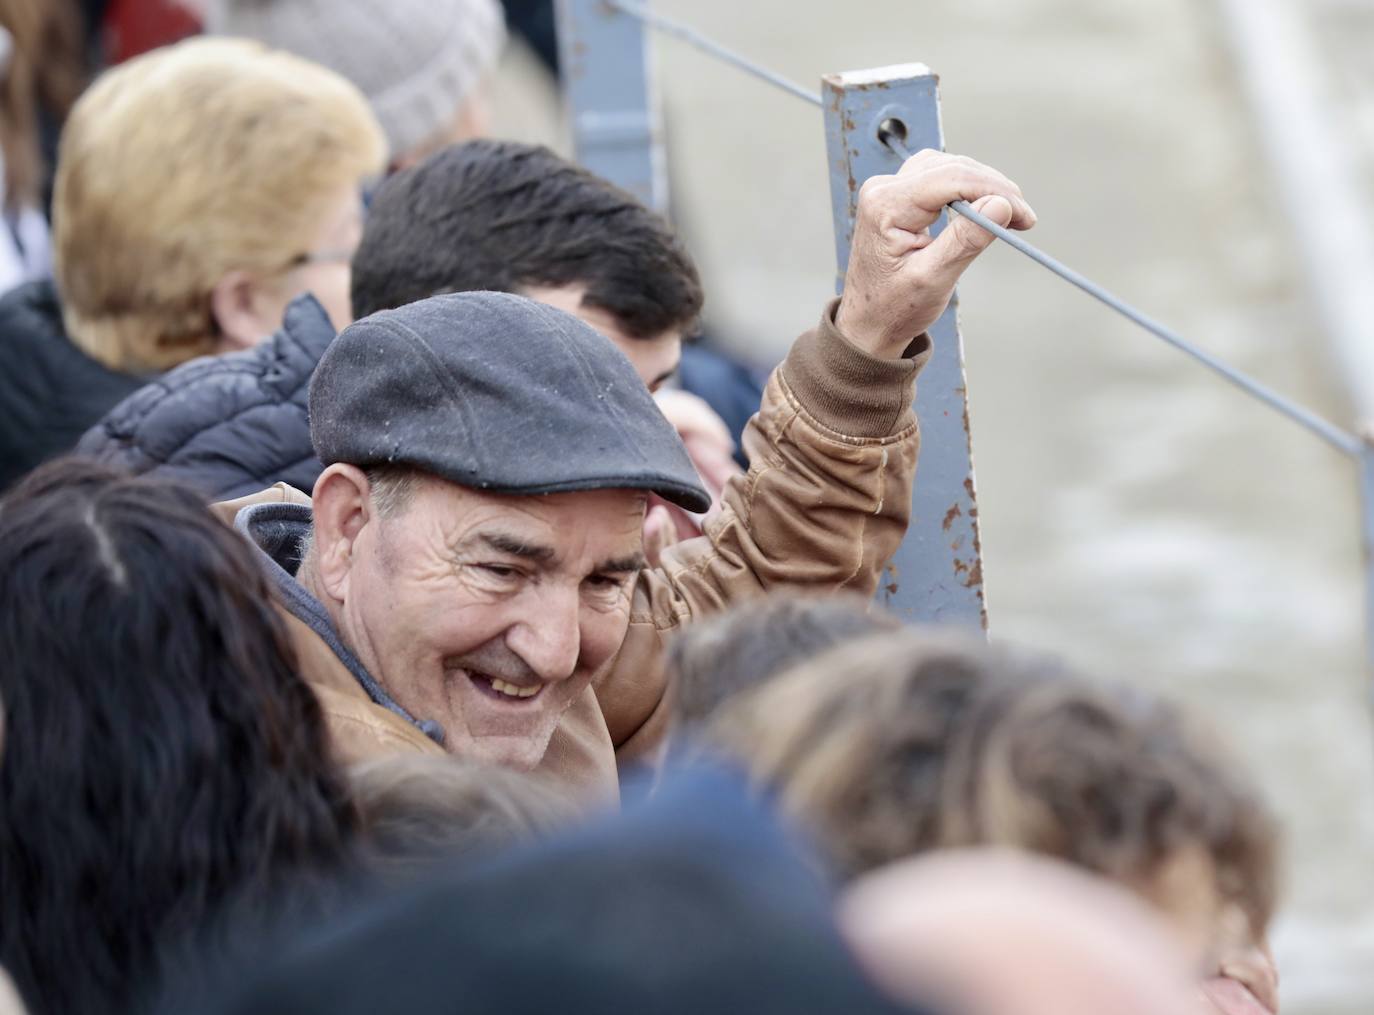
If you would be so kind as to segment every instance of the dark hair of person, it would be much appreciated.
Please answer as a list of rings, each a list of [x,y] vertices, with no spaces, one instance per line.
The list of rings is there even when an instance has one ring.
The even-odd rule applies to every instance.
[[[47,1015],[130,1010],[160,982],[176,950],[198,946],[219,917],[262,909],[264,919],[276,918],[280,901],[301,902],[300,881],[345,865],[355,817],[341,776],[329,762],[323,717],[312,692],[297,674],[286,632],[246,540],[214,519],[197,494],[162,482],[129,478],[92,463],[61,459],[33,473],[0,502],[0,696],[7,712],[3,761],[0,765],[0,963],[12,974],[30,1010]]]
[[[1143,690],[1084,680],[1049,657],[911,628],[846,644],[725,705],[708,731],[711,742],[743,761],[761,784],[776,792],[783,808],[814,829],[840,876],[851,877],[927,850],[996,845],[1048,855],[1086,868],[1150,897],[1166,864],[1186,850],[1201,849],[1212,862],[1218,896],[1241,907],[1257,933],[1263,933],[1275,905],[1278,832],[1268,809],[1245,773],[1215,747],[1215,739],[1167,701]]]
[[[369,209],[363,240],[352,262],[352,306],[357,318],[443,293],[482,290],[518,292],[527,287],[584,285],[584,303],[610,313],[631,337],[652,339],[671,329],[694,331],[704,298],[694,262],[666,221],[631,195],[543,147],[508,141],[474,140],[446,148],[417,165],[391,176],[379,189]]]
[[[790,668],[809,661],[840,643],[900,627],[898,620],[857,596],[831,596],[824,598],[783,591],[739,607],[729,612],[685,627],[668,643],[667,660],[673,698],[673,722],[682,730],[707,721],[728,699],[763,683]]]

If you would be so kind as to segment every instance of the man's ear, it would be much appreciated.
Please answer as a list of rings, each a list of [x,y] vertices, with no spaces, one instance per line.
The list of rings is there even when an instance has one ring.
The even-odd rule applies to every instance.
[[[312,551],[315,576],[329,596],[338,601],[346,599],[358,538],[373,517],[370,499],[370,485],[364,471],[352,465],[337,463],[325,469],[316,482],[312,493],[313,532]]]
[[[264,301],[260,281],[248,272],[234,269],[221,277],[211,291],[211,310],[218,330],[217,354],[231,352],[256,346],[276,330],[277,324],[267,320],[263,312]]]

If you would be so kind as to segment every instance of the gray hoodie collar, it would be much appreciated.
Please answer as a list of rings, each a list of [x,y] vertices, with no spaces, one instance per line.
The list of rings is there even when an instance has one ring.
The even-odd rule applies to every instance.
[[[355,678],[372,701],[414,725],[437,743],[443,744],[445,737],[444,727],[432,720],[417,720],[395,701],[339,638],[323,605],[296,580],[306,540],[311,531],[313,520],[310,505],[282,502],[270,502],[246,506],[235,515],[235,528],[246,536],[253,545],[268,577],[288,611],[305,624],[327,645]]]

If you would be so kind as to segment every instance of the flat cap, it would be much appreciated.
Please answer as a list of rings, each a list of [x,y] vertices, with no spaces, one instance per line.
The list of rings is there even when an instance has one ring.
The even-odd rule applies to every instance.
[[[536,494],[614,488],[644,489],[691,511],[705,511],[711,502],[676,433],[625,356],[608,339],[570,314],[519,296],[492,292],[466,292],[437,296],[365,317],[342,331],[326,351],[314,373],[309,392],[311,439],[317,455],[326,466],[340,461],[362,467],[386,464],[410,466],[470,488],[510,494]]]

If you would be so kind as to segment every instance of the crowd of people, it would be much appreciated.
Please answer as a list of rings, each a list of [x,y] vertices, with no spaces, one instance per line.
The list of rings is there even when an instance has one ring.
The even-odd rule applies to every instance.
[[[817,294],[817,320],[762,383],[699,341],[705,294],[691,255],[665,217],[548,148],[489,137],[484,97],[510,25],[547,53],[548,4],[475,0],[217,0],[106,4],[0,0],[5,223],[0,262],[0,588],[0,1013],[571,1011],[923,1012],[940,1015],[1274,1015],[1279,1006],[1267,931],[1278,903],[1278,828],[1258,789],[1200,718],[1157,696],[967,633],[908,627],[871,604],[881,573],[908,527],[921,438],[912,407],[932,325],[992,236],[961,217],[931,238],[942,208],[961,198],[1001,225],[1029,230],[1037,217],[1014,181],[969,158],[925,150],[862,188],[843,295]]]

